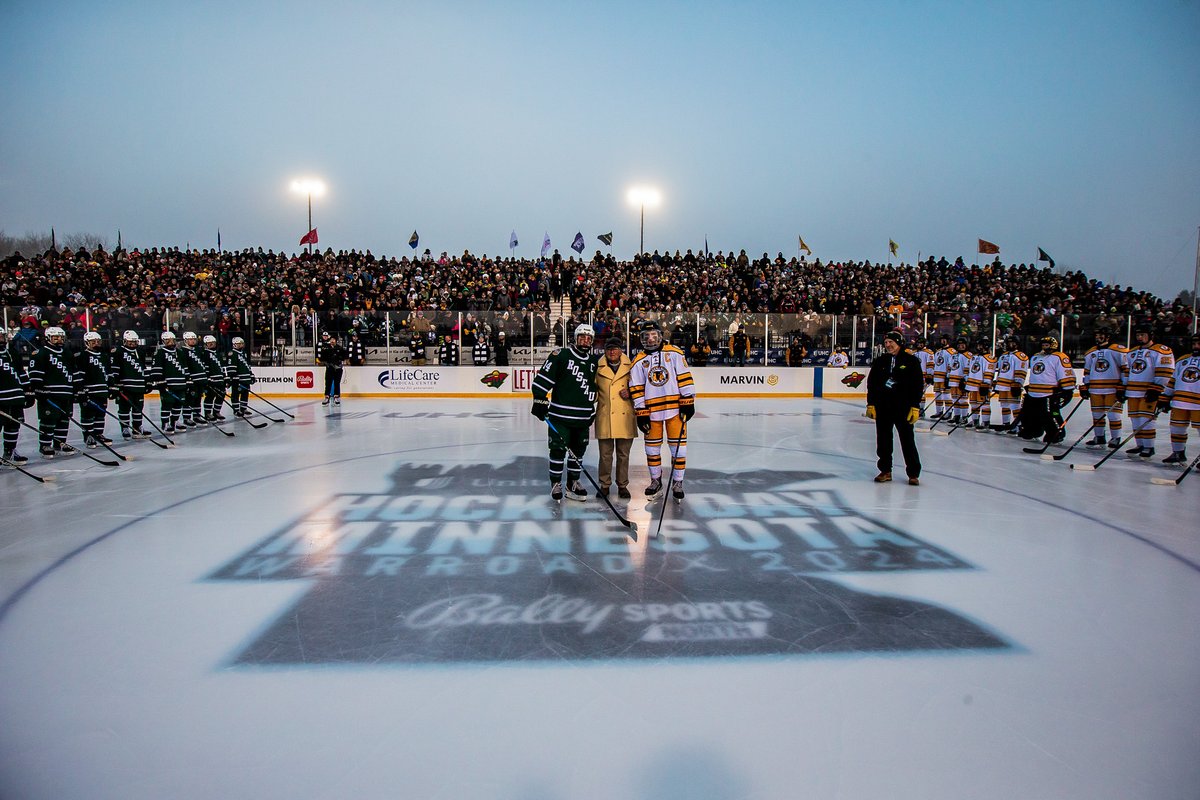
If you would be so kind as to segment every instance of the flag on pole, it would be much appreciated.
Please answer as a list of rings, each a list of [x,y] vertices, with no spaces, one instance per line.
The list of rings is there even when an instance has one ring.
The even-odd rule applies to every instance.
[[[419,238],[418,234],[416,230],[414,230],[408,242],[409,246],[414,250],[418,247],[419,243]]]
[[[709,248],[707,238],[705,234],[704,245],[705,256],[708,257],[709,253]]]
[[[581,232],[578,232],[571,246],[572,249],[581,254],[585,246],[585,241]]]
[[[119,253],[122,249],[122,241],[121,232],[118,228],[118,236],[116,248],[115,252]]]
[[[318,243],[318,238],[317,229],[313,228],[301,238],[299,243],[302,245],[310,245]]]
[[[1049,268],[1053,269],[1055,267],[1055,263],[1054,259],[1047,254],[1043,249],[1039,247],[1038,250],[1038,261],[1045,261],[1049,263]]]
[[[514,249],[519,245],[518,239],[514,229],[510,234],[509,249]]]
[[[221,233],[218,227],[217,234],[217,242],[218,248],[217,248],[219,252],[223,252],[221,242]]]
[[[898,256],[898,244],[893,240],[889,238],[889,250],[893,256]]]
[[[982,239],[978,239],[978,252],[981,254],[1000,254],[1000,248],[995,244]]]
[[[798,246],[799,250],[811,255],[812,251],[802,238],[802,236],[798,236]],[[891,244],[895,244],[893,241]]]
[[[547,231],[544,235],[544,239],[542,245],[540,253],[540,258],[545,258],[551,247],[551,241]]]
[[[612,244],[613,232],[608,233],[600,235],[596,238],[604,244],[611,247]]]

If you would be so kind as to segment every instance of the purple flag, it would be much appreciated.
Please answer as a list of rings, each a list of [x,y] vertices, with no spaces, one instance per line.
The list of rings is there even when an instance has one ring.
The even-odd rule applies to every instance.
[[[547,231],[545,234],[540,253],[540,258],[545,258],[551,247],[551,241]]]
[[[585,241],[581,232],[578,232],[570,248],[581,254],[585,246]]]

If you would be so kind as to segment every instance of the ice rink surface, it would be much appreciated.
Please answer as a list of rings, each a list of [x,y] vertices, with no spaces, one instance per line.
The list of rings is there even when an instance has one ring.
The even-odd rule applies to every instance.
[[[7,468],[0,477],[0,798],[465,798],[717,800],[736,798],[1142,798],[1195,800],[1200,789],[1200,474],[1168,488],[1149,479],[1179,474],[1157,462],[1170,451],[1162,425],[1154,465],[1115,456],[1095,472],[1071,471],[1068,463],[1093,464],[1109,451],[1077,449],[1059,463],[1021,452],[1028,442],[972,431],[919,436],[923,485],[875,484],[874,431],[857,402],[830,400],[701,400],[689,428],[687,499],[666,505],[661,537],[652,538],[663,503],[642,497],[647,475],[640,440],[633,450],[633,501],[614,501],[641,529],[633,542],[599,500],[555,505],[547,495],[545,430],[521,400],[346,400],[341,408],[274,400],[297,418],[256,430],[240,420],[225,423],[235,439],[205,429],[178,435],[176,450],[118,441],[117,450],[136,459],[111,469],[78,456],[42,462],[27,430],[21,438],[31,472],[58,478],[45,487]],[[1082,411],[1068,428],[1068,444],[1083,432]],[[595,443],[584,462],[595,475]]]

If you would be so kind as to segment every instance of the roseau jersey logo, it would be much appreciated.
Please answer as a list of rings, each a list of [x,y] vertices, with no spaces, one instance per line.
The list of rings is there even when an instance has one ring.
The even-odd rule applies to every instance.
[[[605,508],[594,504],[559,507],[547,498],[544,458],[520,457],[501,467],[399,464],[388,492],[341,494],[273,532],[208,577],[220,581],[306,581],[314,586],[233,658],[238,664],[403,663],[649,659],[870,652],[1004,650],[1009,643],[973,621],[927,602],[859,591],[834,576],[870,573],[961,571],[973,568],[955,555],[851,508],[834,489],[815,487],[830,474],[767,471],[731,474],[690,468],[687,502],[668,513],[661,538],[633,546]]]
[[[865,374],[855,371],[842,378],[841,383],[852,388],[858,388],[866,377]]]
[[[297,388],[313,388],[314,384],[314,374],[310,371],[300,371],[296,373],[296,384]]]

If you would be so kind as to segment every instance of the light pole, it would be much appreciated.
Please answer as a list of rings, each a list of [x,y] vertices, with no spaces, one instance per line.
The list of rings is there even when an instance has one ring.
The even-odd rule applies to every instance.
[[[306,178],[291,181],[291,190],[298,193],[307,195],[308,217],[308,232],[312,231],[312,197],[315,195],[319,197],[325,192],[325,186],[323,182],[317,179]],[[308,249],[310,254],[312,251],[312,244],[309,242]]]
[[[649,187],[634,187],[627,192],[627,199],[631,204],[640,208],[640,227],[639,254],[644,253],[644,222],[646,206],[657,207],[661,202],[661,193],[656,189]]]

